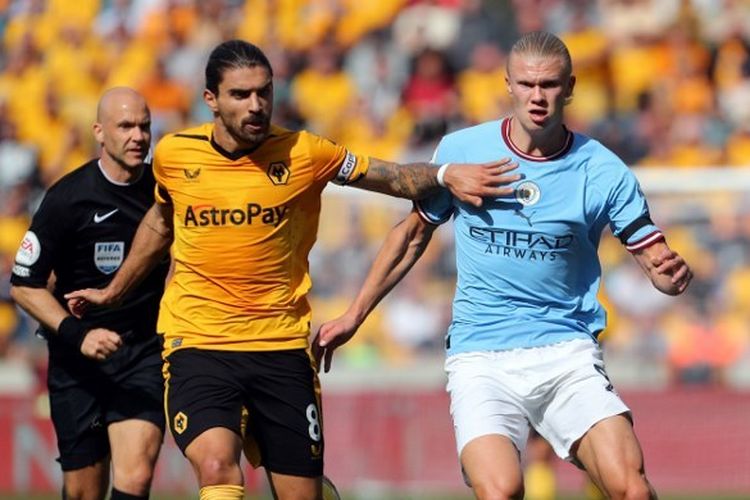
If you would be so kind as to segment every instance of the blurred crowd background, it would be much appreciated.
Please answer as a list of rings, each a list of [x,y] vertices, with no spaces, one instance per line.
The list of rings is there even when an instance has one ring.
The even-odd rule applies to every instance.
[[[750,174],[750,0],[75,0],[0,0],[0,364],[42,375],[46,362],[46,346],[32,335],[36,325],[10,302],[8,280],[17,247],[45,188],[66,173],[98,154],[91,131],[97,101],[104,88],[129,85],[144,93],[152,109],[154,137],[212,119],[202,100],[204,63],[212,47],[226,39],[240,37],[263,47],[275,71],[275,123],[294,129],[309,128],[360,153],[399,161],[428,160],[440,136],[451,130],[503,116],[509,109],[504,77],[506,54],[519,33],[544,29],[559,35],[570,48],[577,80],[574,98],[566,113],[569,127],[597,138],[621,156],[638,174],[649,169],[671,167],[675,186],[693,168],[712,180],[732,168]],[[696,277],[686,297],[674,299],[655,293],[615,239],[605,236],[601,251],[605,278],[603,295],[612,321],[606,340],[608,356],[636,384],[750,384],[746,371],[750,360],[750,193],[742,188],[676,195],[663,188],[651,197],[653,217],[695,270]],[[442,228],[419,265],[369,319],[357,338],[338,355],[337,364],[358,368],[402,365],[442,357],[443,336],[449,322],[455,270],[450,229]],[[361,282],[387,231],[410,206],[353,189],[327,190],[319,241],[310,258],[314,282],[313,308],[316,324],[342,313]]]

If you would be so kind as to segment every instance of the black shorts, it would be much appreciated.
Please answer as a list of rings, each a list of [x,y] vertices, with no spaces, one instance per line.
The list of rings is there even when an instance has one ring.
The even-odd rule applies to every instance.
[[[246,352],[193,349],[181,349],[170,354],[166,361],[166,404],[169,427],[179,448],[185,453],[187,446],[199,435],[210,428],[225,427],[242,436],[241,424],[243,406],[248,411],[247,434],[255,442],[260,453],[260,462],[268,471],[296,476],[317,477],[323,474],[324,441],[322,433],[318,377],[306,350]]]
[[[103,459],[111,452],[106,428],[110,423],[131,419],[138,419],[153,422],[163,431],[165,426],[163,399],[164,385],[161,369],[161,338],[155,334],[147,340],[123,345],[107,360],[103,362],[92,360],[66,347],[53,342],[50,346],[48,381],[51,417],[56,433],[60,455],[58,459],[64,471],[80,469]]]

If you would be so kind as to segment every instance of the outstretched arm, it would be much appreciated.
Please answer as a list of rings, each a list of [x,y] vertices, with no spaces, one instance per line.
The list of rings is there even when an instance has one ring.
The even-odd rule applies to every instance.
[[[688,265],[680,255],[670,249],[666,242],[662,240],[634,253],[633,256],[657,289],[668,295],[677,295],[682,293],[687,287],[693,275]]]
[[[369,168],[365,176],[351,184],[354,187],[414,200],[422,199],[442,189],[437,178],[438,166],[427,163],[400,164],[371,158]],[[495,198],[513,194],[513,188],[507,185],[520,179],[520,175],[507,173],[518,167],[507,158],[497,161],[480,164],[450,164],[445,171],[443,180],[445,185],[458,200],[479,207],[484,197]]]
[[[312,346],[316,361],[319,368],[321,359],[325,359],[325,372],[329,371],[334,350],[348,341],[353,336],[369,314],[380,301],[406,274],[422,255],[429,242],[436,226],[425,223],[414,210],[390,231],[377,255],[357,296],[346,312],[340,317],[325,323],[321,326]]]
[[[110,305],[118,302],[144,278],[164,256],[168,251],[173,239],[172,205],[155,203],[144,216],[137,230],[130,250],[123,264],[107,287],[100,289],[85,289],[72,292],[65,295],[71,310],[78,315],[81,311],[84,303],[101,305]]]

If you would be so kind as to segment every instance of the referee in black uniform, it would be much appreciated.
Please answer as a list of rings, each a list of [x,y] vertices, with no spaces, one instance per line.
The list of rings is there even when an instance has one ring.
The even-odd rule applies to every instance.
[[[145,162],[150,146],[150,112],[143,97],[132,89],[120,87],[107,90],[98,104],[94,134],[102,149],[101,158],[88,162],[61,179],[49,189],[16,255],[11,279],[13,299],[39,322],[46,333],[49,349],[48,383],[52,420],[56,431],[64,482],[63,499],[104,499],[108,490],[110,459],[113,471],[112,499],[148,499],[155,464],[163,438],[164,425],[160,338],[155,334],[158,308],[168,270],[168,261],[157,267],[116,309],[91,309],[79,320],[67,313],[63,294],[83,288],[107,286],[127,254],[141,218],[154,202],[154,179],[150,166]],[[54,284],[47,286],[54,272]]]

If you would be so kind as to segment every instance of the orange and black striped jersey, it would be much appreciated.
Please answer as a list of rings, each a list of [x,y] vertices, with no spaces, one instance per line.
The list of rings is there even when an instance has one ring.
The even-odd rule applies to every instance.
[[[313,134],[272,127],[270,136],[255,150],[230,153],[213,141],[213,123],[163,137],[155,148],[153,168],[157,183],[156,202],[172,204],[174,232],[172,251],[175,268],[162,300],[158,328],[165,336],[165,354],[184,347],[240,351],[281,350],[307,347],[311,312],[306,296],[311,287],[308,265],[308,254],[316,239],[322,191],[328,181],[346,184],[357,180],[367,172],[370,159],[353,155],[344,148]]]

